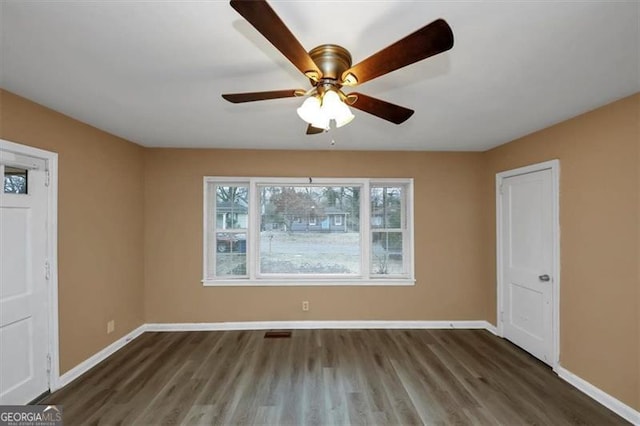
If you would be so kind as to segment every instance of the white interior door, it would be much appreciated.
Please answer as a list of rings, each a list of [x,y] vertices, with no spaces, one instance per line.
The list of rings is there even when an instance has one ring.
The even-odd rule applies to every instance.
[[[546,363],[553,365],[554,330],[553,317],[554,278],[552,273],[554,259],[553,222],[554,195],[552,169],[547,169],[503,178],[500,191],[502,267],[502,310],[501,315],[503,336]]]
[[[27,170],[19,165],[0,164],[0,174],[4,180],[0,195],[0,405],[28,403],[49,389],[48,364],[48,296],[45,265],[46,259],[47,193],[45,185],[45,171],[41,169]],[[20,177],[26,171],[26,189],[22,185]]]

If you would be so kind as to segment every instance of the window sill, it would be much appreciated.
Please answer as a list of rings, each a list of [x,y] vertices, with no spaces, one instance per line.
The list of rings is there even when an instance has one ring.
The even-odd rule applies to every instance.
[[[243,279],[213,280],[202,280],[203,286],[208,287],[248,287],[263,287],[318,286],[411,286],[415,285],[415,279],[397,278],[391,278],[387,279],[370,279],[366,280],[360,279],[261,279],[257,280]]]

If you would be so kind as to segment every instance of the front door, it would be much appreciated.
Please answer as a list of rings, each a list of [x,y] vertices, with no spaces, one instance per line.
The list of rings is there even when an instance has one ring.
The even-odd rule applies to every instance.
[[[45,183],[45,173],[43,169],[29,169],[19,164],[3,164],[0,154],[0,174],[3,178],[3,186],[0,190],[0,405],[28,403],[49,389],[48,378],[48,310],[46,258],[47,194]]]
[[[554,256],[553,231],[553,178],[551,168],[503,178],[500,190],[502,273],[502,308],[501,317],[504,337],[521,347],[544,362],[553,365],[553,316],[554,278],[552,273]]]

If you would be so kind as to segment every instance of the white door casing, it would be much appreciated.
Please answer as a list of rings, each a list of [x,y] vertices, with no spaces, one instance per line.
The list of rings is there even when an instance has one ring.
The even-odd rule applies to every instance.
[[[497,174],[498,286],[498,330],[500,335],[506,338],[554,368],[558,366],[559,320],[559,283],[558,174],[559,164],[557,160]]]
[[[4,179],[5,165],[27,170],[28,187],[27,194],[4,194],[4,187],[0,189],[0,404],[25,404],[54,387],[58,379],[57,278],[57,254],[56,209],[57,203],[55,190],[57,165],[57,154],[0,140],[0,177]]]

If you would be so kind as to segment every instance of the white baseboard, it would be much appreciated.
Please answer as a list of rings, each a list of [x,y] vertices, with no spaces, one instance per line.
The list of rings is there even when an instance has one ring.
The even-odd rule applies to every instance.
[[[51,385],[51,390],[52,392],[65,386],[82,375],[133,340],[146,331],[146,325],[142,325],[140,326],[87,359],[57,378]]]
[[[485,329],[491,333],[499,337],[503,337],[499,335],[497,327],[487,321],[485,321],[486,325]]]
[[[605,392],[583,379],[560,366],[559,365],[556,369],[558,376],[604,406],[608,408],[628,421],[635,425],[640,425],[640,412],[629,406]]]
[[[289,329],[487,329],[492,326],[487,321],[380,321],[376,320],[362,321],[272,321],[238,322],[198,323],[154,323],[146,325],[146,331],[160,332],[165,331],[209,331],[242,330]]]

